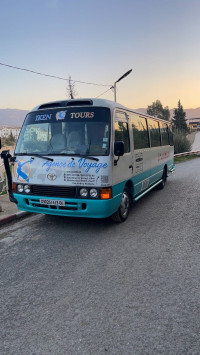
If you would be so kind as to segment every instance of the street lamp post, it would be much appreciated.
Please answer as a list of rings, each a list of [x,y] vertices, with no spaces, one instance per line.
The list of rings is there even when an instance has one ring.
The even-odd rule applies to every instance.
[[[131,69],[128,71],[123,75],[116,81],[115,80],[113,87],[112,85],[111,89],[114,89],[114,100],[116,103],[116,83],[117,83],[123,79],[132,72],[132,69]]]

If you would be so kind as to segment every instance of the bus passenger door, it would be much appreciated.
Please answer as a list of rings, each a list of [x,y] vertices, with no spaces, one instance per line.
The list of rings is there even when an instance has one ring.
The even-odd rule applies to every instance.
[[[120,157],[114,156],[113,180],[113,184],[117,190],[116,193],[121,193],[124,185],[124,182],[131,178],[133,174],[133,159],[131,151],[131,147],[132,141],[130,141],[130,137],[129,130],[127,115],[123,112],[116,112],[115,114],[114,129],[114,140],[115,142],[120,141],[124,143],[124,155]]]
[[[142,115],[130,112],[129,117],[131,132],[133,138],[134,152],[134,167],[133,190],[134,196],[138,195],[143,191],[149,186],[150,180],[151,169],[151,165],[149,157],[150,151],[150,146],[149,137],[146,118],[141,116]]]

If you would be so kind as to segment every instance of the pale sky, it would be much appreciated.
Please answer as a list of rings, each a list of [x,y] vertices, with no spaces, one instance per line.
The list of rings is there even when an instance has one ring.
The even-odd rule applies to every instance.
[[[171,109],[177,106],[179,98],[184,109],[200,107],[200,0],[25,0],[0,0],[0,62],[6,64],[47,74],[66,78],[70,75],[73,80],[109,85],[99,86],[76,83],[77,97],[97,97],[107,90],[121,76],[129,69],[133,69],[132,73],[117,84],[117,101],[126,106],[136,109],[148,106],[158,99]],[[13,69],[0,65],[0,108],[31,109],[35,106],[44,102],[66,99],[67,81],[36,75],[31,73]],[[100,97],[113,101],[114,93],[110,90]]]

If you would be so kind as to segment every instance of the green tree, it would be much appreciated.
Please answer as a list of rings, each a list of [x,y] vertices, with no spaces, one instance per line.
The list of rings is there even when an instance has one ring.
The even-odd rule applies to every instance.
[[[167,106],[163,108],[163,106],[160,100],[156,100],[156,101],[151,104],[153,105],[149,105],[147,109],[147,114],[152,116],[167,120],[171,119],[170,118],[170,112],[168,106]]]
[[[12,133],[12,130],[10,134],[6,139],[5,137],[5,144],[8,145],[14,145],[15,143],[15,139]]]
[[[180,99],[178,102],[178,108],[176,108],[174,109],[173,122],[172,120],[173,125],[173,129],[178,133],[186,135],[188,133],[188,129],[186,121],[186,112],[184,112],[183,107],[181,104]]]

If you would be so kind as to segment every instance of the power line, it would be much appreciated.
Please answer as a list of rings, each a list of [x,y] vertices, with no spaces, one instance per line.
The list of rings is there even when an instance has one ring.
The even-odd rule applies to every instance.
[[[0,63],[0,65],[5,66],[10,68],[19,70],[28,72],[39,75],[53,78],[61,80],[68,81],[68,79],[52,75],[47,74],[34,71],[29,69],[23,68],[18,67],[3,63]],[[102,86],[109,86],[111,85],[105,84],[100,84],[88,82],[80,81],[71,79],[73,82],[85,84],[91,85]]]
[[[110,87],[109,89],[105,91],[101,94],[94,98],[98,98],[109,91],[110,89],[111,91],[113,87]]]

